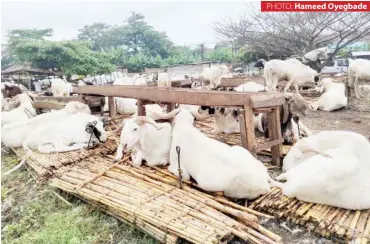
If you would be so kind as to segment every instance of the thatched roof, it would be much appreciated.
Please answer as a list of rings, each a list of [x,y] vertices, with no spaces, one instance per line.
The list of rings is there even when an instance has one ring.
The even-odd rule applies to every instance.
[[[41,69],[32,68],[28,65],[13,65],[0,72],[3,74],[14,74],[26,72],[36,74],[48,74],[52,75],[56,73],[55,72],[47,70]]]

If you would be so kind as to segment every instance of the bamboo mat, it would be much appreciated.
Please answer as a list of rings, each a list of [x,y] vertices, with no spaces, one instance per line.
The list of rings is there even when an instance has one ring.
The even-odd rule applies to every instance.
[[[252,203],[250,207],[255,210],[266,212],[280,218],[284,218],[296,224],[302,225],[315,232],[327,238],[348,243],[348,242],[353,241],[352,243],[361,244],[370,243],[370,209],[360,211],[348,210],[330,206],[303,202],[296,199],[284,196],[279,188],[274,188],[270,193],[261,197]]]
[[[53,176],[54,171],[66,165],[81,161],[81,160],[94,155],[102,155],[111,154],[115,152],[117,147],[116,142],[113,140],[108,139],[104,144],[99,144],[96,148],[92,149],[83,149],[76,151],[67,152],[59,153],[43,154],[33,150],[33,153],[30,157],[26,162],[27,166],[30,168],[33,175],[37,180],[42,182]],[[11,148],[14,152],[19,158],[23,158],[27,153],[21,148]]]
[[[191,188],[186,181],[183,190],[178,187],[176,178],[169,175],[168,171],[157,167],[134,167],[126,163],[113,164],[110,157],[93,156],[87,158],[67,169],[65,168],[56,174],[58,176],[51,179],[51,185],[80,197],[88,202],[108,210],[109,213],[136,225],[140,222],[140,227],[160,241],[166,243],[176,243],[177,239],[181,238],[194,243],[219,243],[230,240],[234,235],[249,242],[247,243],[281,243],[281,238],[258,224],[258,217],[271,217],[228,201],[221,197],[215,197]]]

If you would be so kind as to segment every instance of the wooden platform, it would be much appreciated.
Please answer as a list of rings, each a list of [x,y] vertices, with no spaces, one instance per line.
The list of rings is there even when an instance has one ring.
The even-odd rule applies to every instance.
[[[270,193],[257,199],[250,207],[255,210],[271,214],[280,219],[285,219],[296,224],[303,225],[308,229],[329,239],[333,239],[345,243],[352,241],[352,243],[365,244],[370,242],[370,210],[354,211],[323,205],[303,202],[296,199],[284,196],[279,188],[274,188]]]
[[[166,87],[122,86],[85,86],[74,88],[73,92],[83,95],[88,95],[109,96],[109,113],[111,118],[116,114],[113,97],[121,97],[137,99],[138,113],[139,116],[146,116],[144,104],[148,103],[159,102],[167,105],[167,111],[169,112],[174,109],[176,103],[181,104],[202,105],[209,106],[240,107],[240,125],[241,145],[253,154],[266,149],[270,149],[272,156],[272,162],[275,166],[280,164],[281,149],[280,146],[283,142],[280,125],[279,111],[279,107],[285,103],[285,98],[283,94],[276,92],[266,92],[262,93],[254,92],[227,92],[219,91],[201,90]],[[261,112],[267,113],[269,133],[269,140],[260,145],[255,145],[255,132],[254,127],[253,114]]]

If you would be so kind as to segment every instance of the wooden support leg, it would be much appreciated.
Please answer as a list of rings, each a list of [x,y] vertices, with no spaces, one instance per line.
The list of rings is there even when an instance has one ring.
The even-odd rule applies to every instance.
[[[175,109],[175,103],[168,103],[167,106],[167,112],[170,112]]]
[[[279,108],[274,108],[272,111],[267,114],[268,123],[269,137],[270,141],[281,139],[281,132],[280,119]],[[271,147],[272,163],[272,165],[280,165],[281,148],[281,144],[279,144]]]
[[[116,110],[115,101],[114,97],[108,97],[109,113],[109,115],[112,119],[116,114]]]
[[[168,103],[167,106],[167,112],[170,112],[175,109],[175,103]],[[172,123],[173,119],[174,118],[172,118],[167,121],[170,123]]]
[[[346,87],[346,95],[349,99],[350,98],[351,92],[351,88],[348,84],[347,82]]]
[[[254,145],[255,143],[255,136],[254,125],[253,112],[252,108],[248,105],[244,105],[244,110],[243,117],[240,121],[244,120],[244,122],[241,126],[241,131],[243,147],[247,149],[250,153],[255,156],[256,154]],[[245,139],[242,138],[244,137]]]
[[[145,116],[146,114],[146,113],[143,101],[138,99],[137,101],[138,115],[139,116]]]
[[[239,118],[240,128],[241,141],[242,147],[243,147],[247,149],[247,136],[245,120],[245,111],[244,109],[240,109],[240,114]]]

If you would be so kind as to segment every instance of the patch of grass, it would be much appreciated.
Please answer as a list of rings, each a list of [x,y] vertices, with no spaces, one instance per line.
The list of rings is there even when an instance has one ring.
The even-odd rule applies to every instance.
[[[123,223],[76,198],[59,192],[62,196],[72,203],[72,207],[68,205],[55,196],[51,191],[56,190],[46,186],[37,186],[35,181],[31,179],[30,173],[23,167],[2,179],[1,195],[2,205],[2,242],[9,244],[91,244],[103,243],[132,244],[157,243],[154,239],[131,226]],[[15,166],[18,162],[17,158],[13,155],[2,155],[2,173]]]

